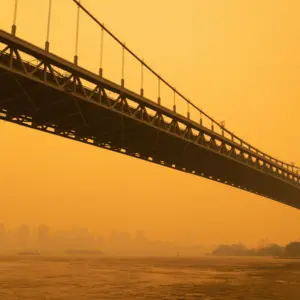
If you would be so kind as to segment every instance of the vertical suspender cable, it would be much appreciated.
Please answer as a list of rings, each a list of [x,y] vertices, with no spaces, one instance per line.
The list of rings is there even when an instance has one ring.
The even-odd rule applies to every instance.
[[[141,67],[141,96],[145,95],[144,94],[143,84],[144,78],[143,74],[144,70],[144,65],[142,62]]]
[[[125,57],[125,43],[122,48],[122,73],[121,86],[124,87],[124,73]]]
[[[15,0],[14,12],[13,19],[12,31],[12,35],[15,36],[16,34],[16,24],[17,14],[18,4],[18,0]]]
[[[48,16],[47,32],[45,47],[45,50],[48,51],[49,51],[49,44],[50,32],[51,16],[52,4],[52,0],[49,0]]]
[[[174,90],[173,104],[173,111],[176,112],[176,91],[174,88],[173,92]]]
[[[201,127],[203,123],[202,116],[202,110],[200,108],[200,123]]]
[[[105,29],[101,28],[101,38],[100,53],[100,65],[99,74],[102,78],[103,74],[103,50],[104,34],[104,30]]]
[[[78,49],[79,35],[79,31],[80,15],[80,6],[77,6],[77,21],[76,32],[75,49],[74,64],[78,65]],[[82,0],[79,0],[79,4],[81,1]]]
[[[161,93],[160,88],[161,81],[159,77],[158,78],[158,103],[160,106],[161,103],[160,91]]]

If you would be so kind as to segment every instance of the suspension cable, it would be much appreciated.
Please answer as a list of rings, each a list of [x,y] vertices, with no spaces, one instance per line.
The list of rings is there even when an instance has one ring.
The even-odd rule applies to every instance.
[[[145,69],[146,68],[162,82],[172,90],[180,97],[188,103],[202,115],[204,116],[219,128],[222,128],[221,124],[211,117],[209,115],[199,108],[188,99],[184,95],[178,91],[161,76],[156,72],[147,64],[140,58],[131,50],[120,41],[106,26],[98,21],[96,17],[91,14],[80,2],[80,0],[73,0],[74,3],[80,8],[95,22],[104,30],[118,43],[130,54],[137,60],[144,65]],[[232,139],[237,139],[243,144],[247,146],[257,153],[261,154],[264,157],[275,160],[276,162],[291,168],[294,169],[300,170],[300,167],[293,166],[289,164],[272,157],[261,151],[257,148],[252,146],[248,143],[242,139],[226,128],[223,130],[230,135],[231,135]]]

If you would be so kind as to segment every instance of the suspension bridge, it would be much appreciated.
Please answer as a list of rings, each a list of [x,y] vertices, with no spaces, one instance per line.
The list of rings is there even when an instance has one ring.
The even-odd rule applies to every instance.
[[[72,0],[77,10],[77,17],[75,43],[75,54],[72,61],[64,59],[51,52],[50,34],[51,24],[52,0],[49,0],[47,24],[47,34],[44,48],[39,47],[19,37],[17,28],[18,0],[15,0],[12,27],[10,32],[0,29],[0,119],[10,122],[113,151],[184,172],[192,174],[253,193],[285,204],[300,209],[300,168],[267,154],[240,138],[200,109],[148,65],[120,40],[103,24],[78,0]],[[99,73],[93,73],[78,64],[78,40],[81,14],[85,14],[99,27],[101,47]],[[122,77],[120,83],[107,79],[103,70],[102,60],[103,54],[103,41],[106,34],[120,46],[122,57]],[[126,87],[124,72],[124,63],[126,55],[134,58],[140,65],[141,88],[137,93]],[[144,73],[147,69],[157,80],[157,99],[148,99],[144,92]],[[173,104],[171,109],[164,106],[161,95],[162,84],[172,92]],[[179,100],[185,104],[186,110],[178,109]]]

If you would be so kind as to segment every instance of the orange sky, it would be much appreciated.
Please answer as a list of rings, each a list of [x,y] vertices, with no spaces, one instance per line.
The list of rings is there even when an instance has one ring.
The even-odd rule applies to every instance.
[[[299,238],[300,214],[297,210],[263,198],[213,182],[107,151],[20,127],[9,123],[0,122],[1,146],[0,164],[1,200],[0,219],[10,227],[23,223],[31,225],[46,223],[55,228],[65,228],[75,224],[103,232],[112,230],[133,231],[143,229],[150,238],[179,239],[184,232],[191,232],[194,240],[204,243],[244,241],[253,245],[263,238],[282,243]],[[300,5],[299,0],[213,0],[159,1],[121,0],[109,1],[83,0],[82,2],[122,40],[156,70],[165,77],[196,104],[218,120],[225,120],[228,128],[251,143],[278,158],[300,165],[299,96],[300,45],[298,39],[300,31],[300,22],[298,16]],[[76,7],[71,0],[53,0],[53,16],[50,43],[50,50],[70,60],[74,56]],[[17,21],[17,35],[43,47],[46,34],[47,0],[19,0],[19,9]],[[80,64],[96,72],[99,68],[100,30],[82,15],[80,32],[79,59]],[[105,36],[104,53],[104,76],[119,82],[121,74],[121,50],[115,46]],[[140,87],[139,66],[126,58],[125,85],[138,91]],[[13,1],[1,0],[0,29],[11,30]],[[145,93],[150,99],[156,100],[156,82],[146,75]],[[164,93],[162,98],[164,104],[170,106],[173,98]]]

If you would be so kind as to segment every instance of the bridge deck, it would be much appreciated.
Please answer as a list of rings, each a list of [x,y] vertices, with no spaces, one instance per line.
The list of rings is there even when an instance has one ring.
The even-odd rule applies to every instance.
[[[197,175],[276,200],[299,209],[300,205],[300,179],[298,175],[275,162],[267,159],[225,137],[143,97],[28,43],[0,30],[0,41],[4,46],[0,56],[0,118],[22,125],[122,153],[182,171]],[[34,66],[20,57],[25,53],[37,59],[39,63]],[[113,92],[117,96],[109,96],[109,92]]]

